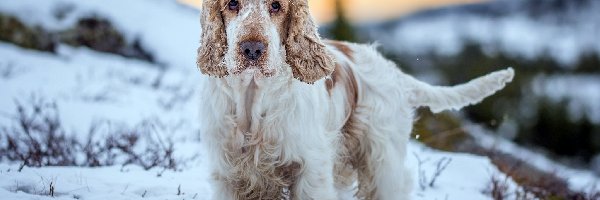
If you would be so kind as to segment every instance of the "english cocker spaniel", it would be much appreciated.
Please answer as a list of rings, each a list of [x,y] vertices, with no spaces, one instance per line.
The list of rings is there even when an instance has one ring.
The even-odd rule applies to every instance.
[[[427,106],[434,112],[460,108],[480,101],[504,87],[513,77],[513,69],[498,71],[454,87],[431,86],[404,73],[392,62],[384,58],[373,46],[322,40],[310,15],[307,0],[204,0],[201,15],[201,45],[198,51],[197,63],[207,82],[203,85],[201,106],[202,136],[211,163],[214,192],[213,198],[219,200],[242,199],[297,199],[334,200],[349,192],[359,199],[409,199],[411,190],[411,177],[405,166],[406,148],[412,128],[415,107]]]

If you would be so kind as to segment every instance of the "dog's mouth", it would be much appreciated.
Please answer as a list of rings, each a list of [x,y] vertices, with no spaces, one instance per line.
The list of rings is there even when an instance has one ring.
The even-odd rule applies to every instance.
[[[236,67],[231,70],[231,74],[238,75],[247,74],[251,74],[255,76],[270,77],[271,77],[275,74],[275,70],[270,68],[265,64],[260,63],[262,62],[250,61],[243,61]]]

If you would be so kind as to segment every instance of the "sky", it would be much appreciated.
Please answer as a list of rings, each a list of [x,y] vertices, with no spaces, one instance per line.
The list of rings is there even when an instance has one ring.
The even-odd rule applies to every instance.
[[[425,9],[449,5],[480,2],[485,0],[344,0],[345,8],[351,21],[356,22],[360,22],[379,21],[401,16]],[[330,22],[335,18],[334,13],[334,0],[309,0],[312,11],[312,13],[317,20],[323,23]],[[201,0],[178,0],[180,1],[199,8]]]

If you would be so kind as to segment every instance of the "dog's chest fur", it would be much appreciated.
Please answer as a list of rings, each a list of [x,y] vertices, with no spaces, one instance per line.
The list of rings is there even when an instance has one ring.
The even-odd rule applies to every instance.
[[[232,133],[233,139],[225,141],[224,147],[226,152],[226,157],[229,168],[228,180],[235,188],[237,199],[277,199],[283,196],[288,196],[292,186],[302,167],[302,163],[286,154],[289,150],[285,150],[285,145],[280,144],[289,139],[285,135],[285,130],[281,130],[279,123],[283,123],[290,113],[283,112],[286,105],[279,105],[280,101],[275,101],[276,98],[286,98],[285,95],[274,96],[277,91],[266,91],[256,83],[253,77],[249,77],[230,82],[232,89],[237,92],[232,94],[235,109],[230,114],[234,122]]]
[[[299,137],[319,137],[313,134],[334,134],[333,138],[337,138],[336,133],[349,118],[349,114],[356,103],[356,83],[351,71],[345,66],[338,65],[330,80],[313,85],[299,84],[295,85],[290,80],[284,81],[257,79],[250,74],[228,79],[222,82],[226,87],[228,109],[217,109],[213,111],[228,110],[225,117],[233,122],[231,128],[221,141],[221,148],[224,152],[226,172],[225,178],[234,188],[238,199],[277,199],[283,196],[294,196],[289,194],[301,173],[304,166],[302,154],[299,149],[316,148],[320,145],[298,141]],[[324,144],[329,144],[330,139],[323,138],[318,141]],[[323,127],[316,131],[311,127]],[[309,94],[316,95],[311,97],[303,96]],[[223,91],[222,88],[214,91]],[[325,121],[314,121],[318,119]]]

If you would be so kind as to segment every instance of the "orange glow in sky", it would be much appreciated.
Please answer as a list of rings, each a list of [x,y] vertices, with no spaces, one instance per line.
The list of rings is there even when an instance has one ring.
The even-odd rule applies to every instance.
[[[424,9],[456,4],[471,3],[480,2],[485,0],[343,0],[348,18],[355,22],[362,22],[383,20],[408,14],[420,10]],[[311,7],[312,13],[317,20],[321,22],[330,22],[335,18],[334,13],[335,0],[308,0]],[[195,7],[199,7],[201,0],[178,0]]]

